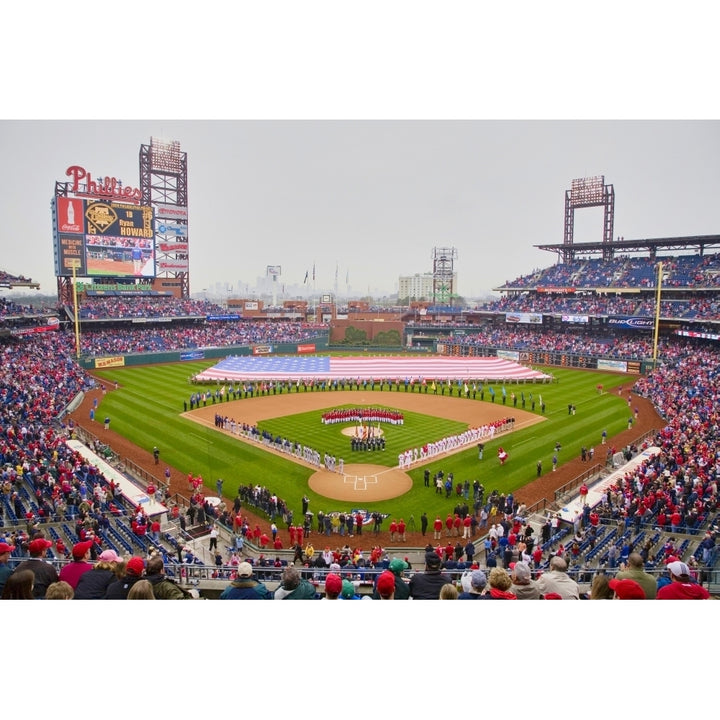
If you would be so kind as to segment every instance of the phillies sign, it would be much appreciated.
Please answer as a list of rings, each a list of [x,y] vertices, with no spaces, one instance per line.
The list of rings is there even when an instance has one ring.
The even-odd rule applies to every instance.
[[[72,178],[72,185],[71,190],[75,195],[110,199],[139,204],[142,198],[142,189],[129,186],[123,187],[121,181],[114,177],[107,177],[94,180],[89,172],[80,166],[71,166],[66,171],[66,175]]]

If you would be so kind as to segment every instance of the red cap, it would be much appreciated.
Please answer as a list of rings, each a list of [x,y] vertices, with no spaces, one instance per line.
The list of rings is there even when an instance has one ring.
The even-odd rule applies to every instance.
[[[145,565],[143,559],[137,556],[134,556],[129,559],[126,565],[126,572],[133,575],[140,576],[142,575]]]
[[[395,590],[395,577],[393,573],[389,571],[383,571],[378,578],[377,583],[377,591],[382,596],[390,596]]]
[[[89,540],[77,543],[73,546],[72,550],[72,554],[74,559],[82,559],[87,552],[93,547],[93,541]]]
[[[631,579],[618,579],[614,578],[609,581],[608,585],[615,593],[619,599],[646,599],[646,595],[642,587],[635,581]]]
[[[342,581],[340,577],[336,574],[332,573],[328,573],[325,579],[325,591],[336,594],[340,594],[342,587]]]
[[[15,550],[15,546],[10,545],[5,542],[0,542],[0,554],[9,553],[14,551]]]
[[[39,555],[45,550],[52,547],[52,542],[43,538],[37,538],[29,543],[28,548],[31,555]]]

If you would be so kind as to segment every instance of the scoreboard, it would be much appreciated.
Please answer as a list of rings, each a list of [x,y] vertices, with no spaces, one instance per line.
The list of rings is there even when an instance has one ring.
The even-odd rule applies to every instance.
[[[156,274],[154,238],[154,211],[152,207],[127,203],[59,196],[52,199],[53,233],[55,253],[55,275],[62,276],[76,275],[91,277],[105,276],[154,278]]]

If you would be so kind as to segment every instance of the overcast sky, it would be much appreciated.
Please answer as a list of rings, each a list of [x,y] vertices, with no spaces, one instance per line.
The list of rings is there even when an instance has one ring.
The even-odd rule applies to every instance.
[[[608,10],[585,19],[574,4],[559,3],[558,24],[532,3],[479,12],[474,5],[452,2],[444,15],[431,4],[390,3],[362,5],[368,12],[343,15],[336,3],[281,4],[282,16],[239,3],[242,20],[230,27],[172,3],[172,17],[162,14],[163,3],[142,5],[152,38],[138,32],[138,16],[99,10],[96,4],[78,2],[92,9],[92,19],[68,15],[53,5],[41,29],[33,25],[32,41],[14,32],[0,52],[8,65],[5,120],[0,121],[0,224],[1,270],[32,277],[46,291],[55,291],[50,203],[55,185],[70,165],[82,165],[95,176],[115,176],[126,185],[139,186],[138,150],[154,136],[178,141],[188,157],[190,273],[193,294],[223,281],[243,295],[271,265],[281,265],[280,287],[303,286],[304,274],[315,266],[315,292],[385,295],[397,290],[398,276],[432,271],[433,248],[456,248],[457,292],[467,297],[483,296],[505,281],[556,262],[556,255],[534,249],[534,245],[563,242],[564,194],[574,178],[601,175],[615,188],[615,236],[634,238],[718,233],[720,126],[712,109],[692,103],[709,95],[702,74],[705,24],[694,22],[694,41],[686,48],[676,42],[659,53],[647,36],[647,15],[625,9],[620,21]],[[86,46],[69,47],[62,26],[97,34],[100,11],[113,17],[105,29],[124,42],[108,56]],[[575,241],[602,240],[602,208],[575,212]],[[192,28],[171,60],[155,42],[160,28]],[[651,28],[658,37],[682,26],[683,17],[657,12]],[[136,120],[142,116],[198,118],[189,120]],[[683,74],[677,48],[694,70]],[[63,81],[53,70],[63,64],[68,73]],[[383,22],[373,22],[373,10],[381,7]]]
[[[345,291],[383,295],[397,291],[398,275],[431,272],[434,247],[456,248],[459,294],[479,297],[505,281],[556,261],[555,254],[535,249],[533,245],[563,242],[564,194],[573,179],[602,174],[615,191],[615,237],[636,238],[719,233],[720,124],[715,121],[54,121],[3,121],[0,142],[3,165],[0,186],[3,244],[2,269],[29,276],[50,292],[55,289],[50,204],[56,180],[67,180],[66,168],[81,164],[96,177],[116,176],[126,185],[139,186],[138,150],[154,136],[178,141],[188,157],[188,183],[191,292],[198,292],[218,282],[229,282],[237,292],[253,287],[269,265],[282,265],[281,286],[303,285],[305,273],[314,267],[317,292]],[[602,240],[602,207],[575,211],[575,242]]]

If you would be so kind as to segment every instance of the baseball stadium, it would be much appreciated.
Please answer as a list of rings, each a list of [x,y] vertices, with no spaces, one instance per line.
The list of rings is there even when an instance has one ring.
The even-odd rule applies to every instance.
[[[471,306],[458,302],[456,248],[433,248],[431,298],[385,307],[321,292],[315,300],[264,301],[240,296],[221,304],[191,297],[190,255],[193,248],[187,193],[187,156],[178,143],[154,139],[140,147],[137,187],[94,178],[84,167],[67,168],[51,199],[57,306],[40,308],[1,300],[0,325],[2,349],[0,587],[3,599],[413,599],[714,599],[720,592],[718,528],[720,317],[720,235],[631,239],[614,236],[614,187],[602,175],[570,179],[566,191],[563,241],[536,246],[553,258],[543,267],[493,288],[501,299]],[[603,209],[602,241],[575,243],[574,212],[590,207]],[[0,287],[38,287],[31,278],[0,270]],[[280,266],[267,266],[268,276],[279,276]]]

